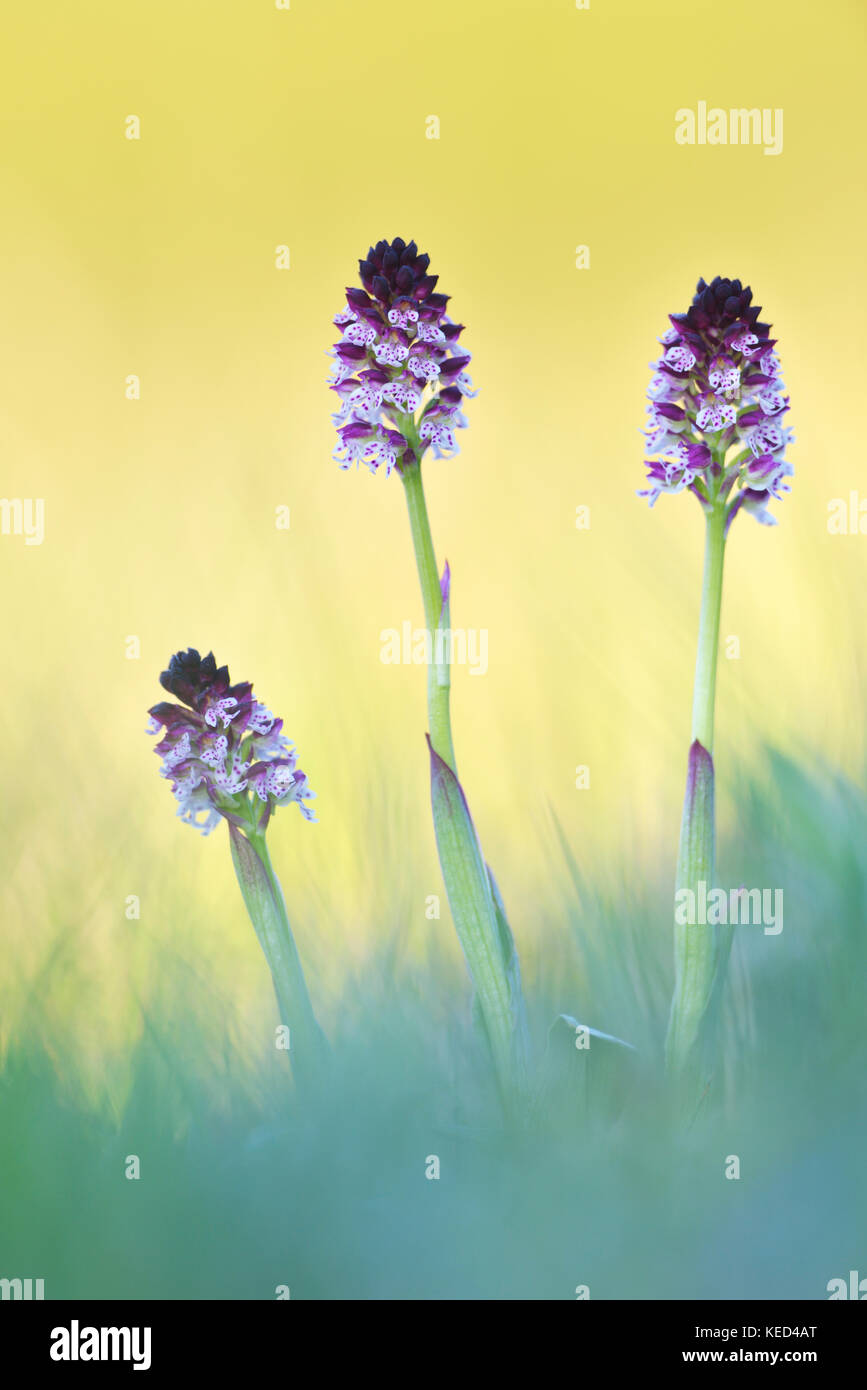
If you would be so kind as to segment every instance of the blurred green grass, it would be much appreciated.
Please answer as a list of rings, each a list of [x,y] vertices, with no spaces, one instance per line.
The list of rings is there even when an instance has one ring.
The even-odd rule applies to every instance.
[[[548,891],[530,931],[517,919],[535,1043],[542,1049],[551,1020],[563,1010],[638,1047],[636,1063],[606,1071],[604,1052],[569,1055],[553,1104],[522,1137],[502,1133],[475,1054],[466,984],[448,951],[408,954],[401,941],[412,875],[392,883],[393,917],[377,924],[377,951],[347,967],[327,996],[314,960],[310,981],[336,1045],[335,1088],[308,1112],[295,1105],[284,1056],[270,1044],[276,1019],[262,962],[239,936],[239,960],[257,976],[251,1009],[195,954],[205,861],[192,837],[163,892],[172,930],[147,934],[143,922],[127,924],[127,969],[113,980],[88,978],[88,895],[78,886],[79,917],[52,904],[54,930],[6,1033],[0,1092],[0,1273],[45,1278],[47,1297],[269,1299],[285,1283],[297,1299],[568,1299],[585,1283],[594,1298],[824,1298],[827,1280],[864,1263],[865,967],[867,960],[867,798],[855,782],[766,749],[757,763],[730,772],[731,829],[721,843],[720,882],[784,889],[784,932],[774,937],[750,926],[737,931],[724,1025],[722,1082],[714,1109],[686,1135],[673,1125],[658,1066],[670,994],[672,864],[661,860],[653,871],[582,865],[580,847],[552,817],[538,829],[549,866]],[[225,895],[220,910],[247,930],[239,897]],[[141,1179],[123,1176],[128,1154],[141,1157]],[[440,1180],[424,1177],[430,1154],[440,1157]],[[731,1154],[740,1158],[740,1180],[723,1176]]]

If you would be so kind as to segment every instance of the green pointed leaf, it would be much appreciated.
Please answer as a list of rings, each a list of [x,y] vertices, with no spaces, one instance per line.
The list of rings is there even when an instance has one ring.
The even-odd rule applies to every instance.
[[[543,1065],[539,1105],[546,1110],[546,1121],[567,1128],[590,1117],[611,1120],[621,1112],[639,1077],[640,1057],[633,1045],[615,1036],[581,1023],[574,1017],[565,1013],[557,1015],[549,1030],[547,1047]]]
[[[704,1034],[713,1021],[712,1001],[724,974],[731,943],[731,928],[698,921],[690,923],[677,919],[686,914],[687,894],[692,894],[692,904],[701,902],[715,885],[715,779],[713,758],[696,739],[690,748],[687,783],[683,812],[676,884],[675,959],[675,986],[666,1045],[667,1064],[674,1072],[682,1072],[700,1063],[698,1055]]]
[[[512,931],[506,915],[505,908],[495,876],[488,864],[487,871],[497,924],[499,945],[510,992],[511,1018],[513,1033],[513,1050],[519,1075],[524,1075],[529,1067],[530,1041],[522,985],[519,959]]]
[[[472,980],[501,1083],[507,1084],[513,1076],[512,993],[504,960],[501,933],[489,877],[463,790],[451,768],[436,752],[428,737],[431,766],[432,807],[438,852],[451,912]]]

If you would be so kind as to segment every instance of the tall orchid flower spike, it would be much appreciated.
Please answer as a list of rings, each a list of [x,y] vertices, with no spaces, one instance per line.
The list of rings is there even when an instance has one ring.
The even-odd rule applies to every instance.
[[[333,349],[334,369],[329,383],[342,404],[333,418],[339,439],[334,457],[343,469],[363,462],[371,472],[399,473],[405,491],[429,638],[428,681],[429,744],[433,815],[440,862],[452,914],[475,991],[476,1016],[481,1018],[507,1109],[523,1092],[526,1066],[524,1009],[516,951],[497,886],[485,862],[457,771],[450,721],[450,572],[447,564],[440,578],[429,523],[421,474],[422,460],[430,451],[437,460],[457,453],[456,430],[467,425],[462,402],[475,394],[467,369],[471,358],[459,342],[464,328],[445,312],[449,297],[435,290],[437,277],[429,274],[429,257],[398,237],[373,246],[359,263],[361,285],[346,289],[346,303],[333,320],[342,334]]]
[[[738,280],[716,278],[708,285],[702,278],[688,312],[671,315],[648,393],[647,464],[649,486],[640,492],[653,505],[661,493],[692,492],[706,517],[706,549],[695,677],[691,743],[677,874],[677,891],[712,887],[715,868],[714,769],[713,754],[715,694],[725,545],[729,529],[739,511],[750,513],[762,524],[776,524],[769,505],[791,490],[787,481],[793,472],[785,453],[794,436],[785,421],[789,409],[769,324],[759,321],[760,307],[752,305],[752,292]],[[667,1067],[675,1073],[688,1072],[704,1089],[713,1070],[712,1031],[731,944],[731,927],[675,923],[675,985],[666,1046]]]
[[[195,648],[175,654],[160,678],[161,686],[182,703],[161,702],[150,709],[149,734],[163,734],[155,749],[162,761],[161,775],[170,781],[181,819],[207,835],[224,819],[228,826],[233,862],[244,901],[272,975],[282,1023],[289,1028],[289,1052],[298,1085],[315,1082],[328,1055],[328,1045],[313,1012],[279,882],[272,867],[266,841],[266,830],[275,809],[295,803],[307,821],[315,819],[308,803],[314,796],[282,731],[283,723],[253,696],[250,683],[231,684],[227,666],[218,668],[212,653],[203,658]]]

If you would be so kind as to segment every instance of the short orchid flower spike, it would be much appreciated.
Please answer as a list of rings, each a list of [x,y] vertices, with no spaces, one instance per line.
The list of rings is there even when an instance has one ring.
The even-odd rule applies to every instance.
[[[763,524],[776,524],[768,504],[791,490],[786,480],[794,473],[785,453],[794,436],[785,421],[789,408],[770,324],[759,321],[760,307],[752,304],[752,292],[739,281],[716,277],[709,285],[701,278],[688,312],[670,314],[670,326],[660,340],[662,355],[652,366],[654,372],[648,392],[647,462],[648,486],[639,492],[653,505],[660,494],[690,490],[707,510],[719,503],[726,507],[726,531],[739,510],[747,511]]]
[[[227,666],[218,667],[212,652],[203,658],[196,649],[176,653],[160,677],[162,687],[182,703],[161,702],[150,709],[149,733],[165,732],[155,749],[162,759],[161,775],[170,781],[181,819],[208,834],[224,819],[241,829],[264,831],[274,810],[295,802],[307,820],[315,818],[307,802],[315,797],[297,763],[294,749],[282,733],[283,723],[253,696],[251,683],[231,684]]]
[[[289,1055],[298,1089],[320,1089],[328,1062],[330,1048],[313,1010],[280,884],[271,863],[265,832],[275,809],[295,802],[307,820],[315,819],[306,802],[314,796],[296,762],[294,751],[282,733],[282,722],[254,697],[250,683],[231,684],[227,666],[218,667],[212,652],[204,657],[192,648],[175,654],[159,678],[163,688],[181,703],[162,702],[150,708],[149,734],[163,734],[155,749],[162,759],[161,773],[171,783],[181,819],[208,834],[223,820],[227,822],[233,865],[245,905],[270,970],[282,1025],[289,1030]]]
[[[334,368],[328,383],[342,402],[333,419],[339,439],[333,456],[343,469],[362,463],[374,474],[383,466],[386,474],[420,458],[430,448],[436,458],[451,457],[458,451],[454,430],[467,426],[462,410],[463,398],[475,395],[467,370],[471,356],[459,344],[464,325],[453,322],[445,311],[449,296],[435,290],[438,276],[428,274],[429,255],[419,253],[416,242],[396,238],[391,242],[380,240],[359,263],[361,286],[347,287],[345,307],[333,319],[342,336],[333,348]]]

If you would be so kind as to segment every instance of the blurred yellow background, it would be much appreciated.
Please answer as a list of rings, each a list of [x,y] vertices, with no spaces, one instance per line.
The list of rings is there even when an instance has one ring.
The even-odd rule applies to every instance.
[[[864,485],[859,408],[864,379],[863,179],[865,10],[860,3],[678,3],[444,0],[431,9],[375,0],[118,4],[24,6],[6,16],[3,66],[0,381],[3,496],[45,499],[45,543],[0,536],[4,748],[2,1040],[37,1006],[54,1019],[53,1051],[81,1072],[112,1048],[122,1053],[177,960],[220,1001],[215,1024],[255,1030],[270,988],[234,882],[224,829],[205,841],[179,823],[144,729],[161,670],[178,647],[209,649],[283,718],[318,797],[318,826],[282,810],[269,837],[314,993],[325,1018],[372,951],[390,945],[410,963],[436,949],[463,980],[450,922],[425,920],[425,895],[441,891],[429,815],[424,671],[380,663],[380,630],[423,618],[400,480],[337,469],[326,379],[334,316],[370,242],[400,235],[427,250],[473,357],[474,399],[458,459],[424,465],[435,547],[452,568],[452,623],[489,631],[488,675],[453,674],[453,717],[459,769],[532,980],[539,934],[558,931],[553,810],[583,866],[602,881],[673,870],[688,737],[703,535],[701,512],[689,496],[641,502],[645,388],[668,312],[686,309],[699,275],[742,277],[773,324],[792,405],[794,486],[771,532],[741,517],[729,543],[722,632],[740,638],[740,659],[720,661],[717,746],[723,826],[738,814],[726,791],[726,767],[767,741],[858,775],[864,760],[865,537],[828,535],[827,503]],[[675,110],[708,105],[784,109],[784,151],[675,144]],[[591,788],[575,790],[576,765],[589,765]],[[206,1004],[192,983],[176,1008]],[[141,920],[124,918],[130,894],[141,896]],[[576,506],[590,507],[590,530],[575,529]],[[286,244],[292,268],[275,268],[275,248]],[[141,399],[125,399],[129,375],[140,377]],[[291,508],[290,530],[274,526],[278,506]],[[140,117],[140,140],[126,139],[127,116]],[[589,246],[590,268],[576,269],[576,246]]]

